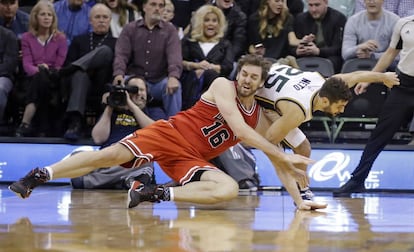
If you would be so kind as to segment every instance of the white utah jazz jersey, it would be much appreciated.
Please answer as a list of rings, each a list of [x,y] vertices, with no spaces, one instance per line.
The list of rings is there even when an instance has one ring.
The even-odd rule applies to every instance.
[[[269,75],[264,85],[264,87],[258,90],[255,97],[261,106],[265,108],[274,110],[278,112],[277,103],[282,100],[287,100],[296,103],[302,110],[305,117],[305,121],[312,119],[312,103],[317,93],[324,83],[326,79],[317,72],[309,72],[300,70],[286,65],[274,64],[269,71]]]

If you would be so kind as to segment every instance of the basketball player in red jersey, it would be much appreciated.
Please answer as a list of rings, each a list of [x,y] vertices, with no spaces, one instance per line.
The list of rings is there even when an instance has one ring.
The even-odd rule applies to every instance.
[[[127,168],[140,166],[143,162],[156,161],[167,175],[182,185],[166,188],[160,185],[146,186],[142,184],[129,190],[127,204],[130,209],[145,201],[155,202],[171,200],[210,204],[232,199],[238,195],[238,184],[229,176],[207,161],[218,155],[240,141],[265,152],[275,166],[280,179],[293,198],[297,207],[304,210],[325,208],[327,204],[319,204],[315,202],[302,200],[296,185],[296,178],[303,176],[293,164],[310,164],[312,160],[296,154],[285,154],[253,129],[262,129],[270,124],[261,116],[262,110],[256,103],[254,95],[258,89],[264,85],[270,65],[261,56],[247,55],[239,61],[236,81],[230,81],[224,78],[217,78],[194,106],[188,110],[181,112],[167,120],[160,120],[143,129],[137,131],[111,146],[94,152],[82,152],[44,168],[36,168],[29,172],[26,176],[8,187],[22,198],[27,198],[35,187],[53,179],[79,177],[101,167],[109,167],[120,164]]]

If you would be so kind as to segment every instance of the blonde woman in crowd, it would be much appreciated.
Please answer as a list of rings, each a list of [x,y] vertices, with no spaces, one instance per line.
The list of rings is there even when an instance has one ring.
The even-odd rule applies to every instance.
[[[40,133],[49,132],[50,126],[49,117],[46,110],[50,111],[50,100],[56,101],[54,105],[57,105],[54,92],[58,87],[58,83],[56,71],[62,67],[67,53],[68,48],[65,35],[57,30],[57,17],[52,2],[41,0],[33,8],[30,14],[29,31],[23,34],[21,39],[23,68],[27,76],[26,85],[26,105],[21,124],[16,130],[16,136],[29,136],[33,134],[32,127],[32,120],[37,112],[40,124],[38,130]]]
[[[230,42],[224,38],[224,35],[227,23],[224,14],[219,8],[212,5],[204,5],[197,10],[192,19],[191,26],[191,30],[190,34],[182,39],[182,44],[183,64],[184,70],[182,75],[183,99],[183,109],[190,107],[197,101],[203,91],[207,89],[213,77],[221,76],[225,77],[229,75],[232,70],[234,58]]]
[[[141,14],[138,11],[137,7],[134,5],[129,3],[125,0],[105,0],[104,3],[111,9],[112,17],[110,27],[111,33],[114,38],[118,38],[124,26],[128,23],[142,18]]]
[[[285,0],[261,0],[258,10],[249,17],[248,24],[249,52],[265,56],[266,57],[277,59],[285,57],[289,54],[289,46],[295,46],[299,45],[300,41],[296,36],[293,30],[293,17],[290,13]]]

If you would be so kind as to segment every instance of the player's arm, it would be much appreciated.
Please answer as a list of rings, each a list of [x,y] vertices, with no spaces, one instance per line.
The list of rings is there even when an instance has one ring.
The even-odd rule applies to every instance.
[[[291,163],[306,164],[310,164],[313,160],[297,155],[287,155],[279,150],[278,150],[276,146],[272,144],[248,125],[247,125],[238,109],[236,102],[236,91],[234,88],[233,83],[224,78],[216,78],[213,82],[208,90],[203,95],[203,97],[215,103],[226,122],[239,139],[248,145],[261,150],[265,153],[276,158],[285,165],[291,165]]]
[[[214,80],[209,89],[204,95],[209,95],[210,98],[214,99],[215,103],[226,122],[232,130],[237,137],[248,145],[260,149],[270,155],[275,155],[280,157],[279,152],[274,145],[269,142],[263,137],[253,130],[250,126],[246,124],[237,106],[236,100],[237,94],[231,82],[224,78],[218,78]]]
[[[394,60],[397,56],[401,50],[390,47],[383,53],[383,54],[380,58],[377,63],[372,70],[374,72],[383,72],[392,64]],[[362,83],[358,83],[355,87],[354,90],[356,94],[361,94],[365,92],[370,84],[369,82],[360,82]],[[393,86],[390,86],[385,83],[384,84],[388,86],[387,87],[391,88]]]
[[[266,132],[265,136],[267,140],[274,144],[277,144],[281,142],[291,130],[296,128],[300,126],[304,120],[305,116],[301,108],[296,104],[290,101],[281,101],[277,103],[281,116],[276,112],[272,110],[266,110],[264,114],[268,118],[273,122]]]
[[[95,144],[99,144],[100,145],[104,143],[108,138],[110,134],[111,128],[111,117],[113,112],[113,108],[107,105],[99,119],[93,128],[91,132],[91,135],[93,140]]]
[[[297,186],[297,179],[301,172],[304,172],[297,169],[295,170],[286,169],[286,167],[281,167],[276,160],[272,156],[268,156],[273,165],[280,180],[287,191],[292,198],[296,205],[299,210],[309,210],[322,209],[327,207],[327,204],[323,203],[320,203],[313,201],[304,200],[301,198],[299,190]]]
[[[389,88],[391,88],[396,85],[399,85],[399,80],[397,74],[394,72],[389,72],[381,73],[383,72],[363,71],[356,71],[350,73],[333,75],[335,76],[332,77],[336,77],[340,78],[346,82],[349,88],[351,88],[356,85],[356,84],[361,82],[374,83],[382,83],[388,87]]]
[[[398,54],[400,50],[389,47],[386,51],[381,57],[375,66],[371,71],[357,71],[349,73],[339,74],[334,75],[331,77],[336,77],[340,78],[346,82],[350,88],[354,86],[359,82],[378,83],[384,83],[387,87],[391,88],[395,85],[399,85],[399,80],[397,74],[393,72],[384,72],[393,61]]]

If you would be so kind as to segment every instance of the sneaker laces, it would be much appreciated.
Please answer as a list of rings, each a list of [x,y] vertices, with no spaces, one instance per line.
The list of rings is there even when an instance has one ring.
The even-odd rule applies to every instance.
[[[300,196],[301,194],[302,199],[307,200],[313,200],[314,195],[312,191],[309,189],[305,189],[307,190],[300,191]]]

